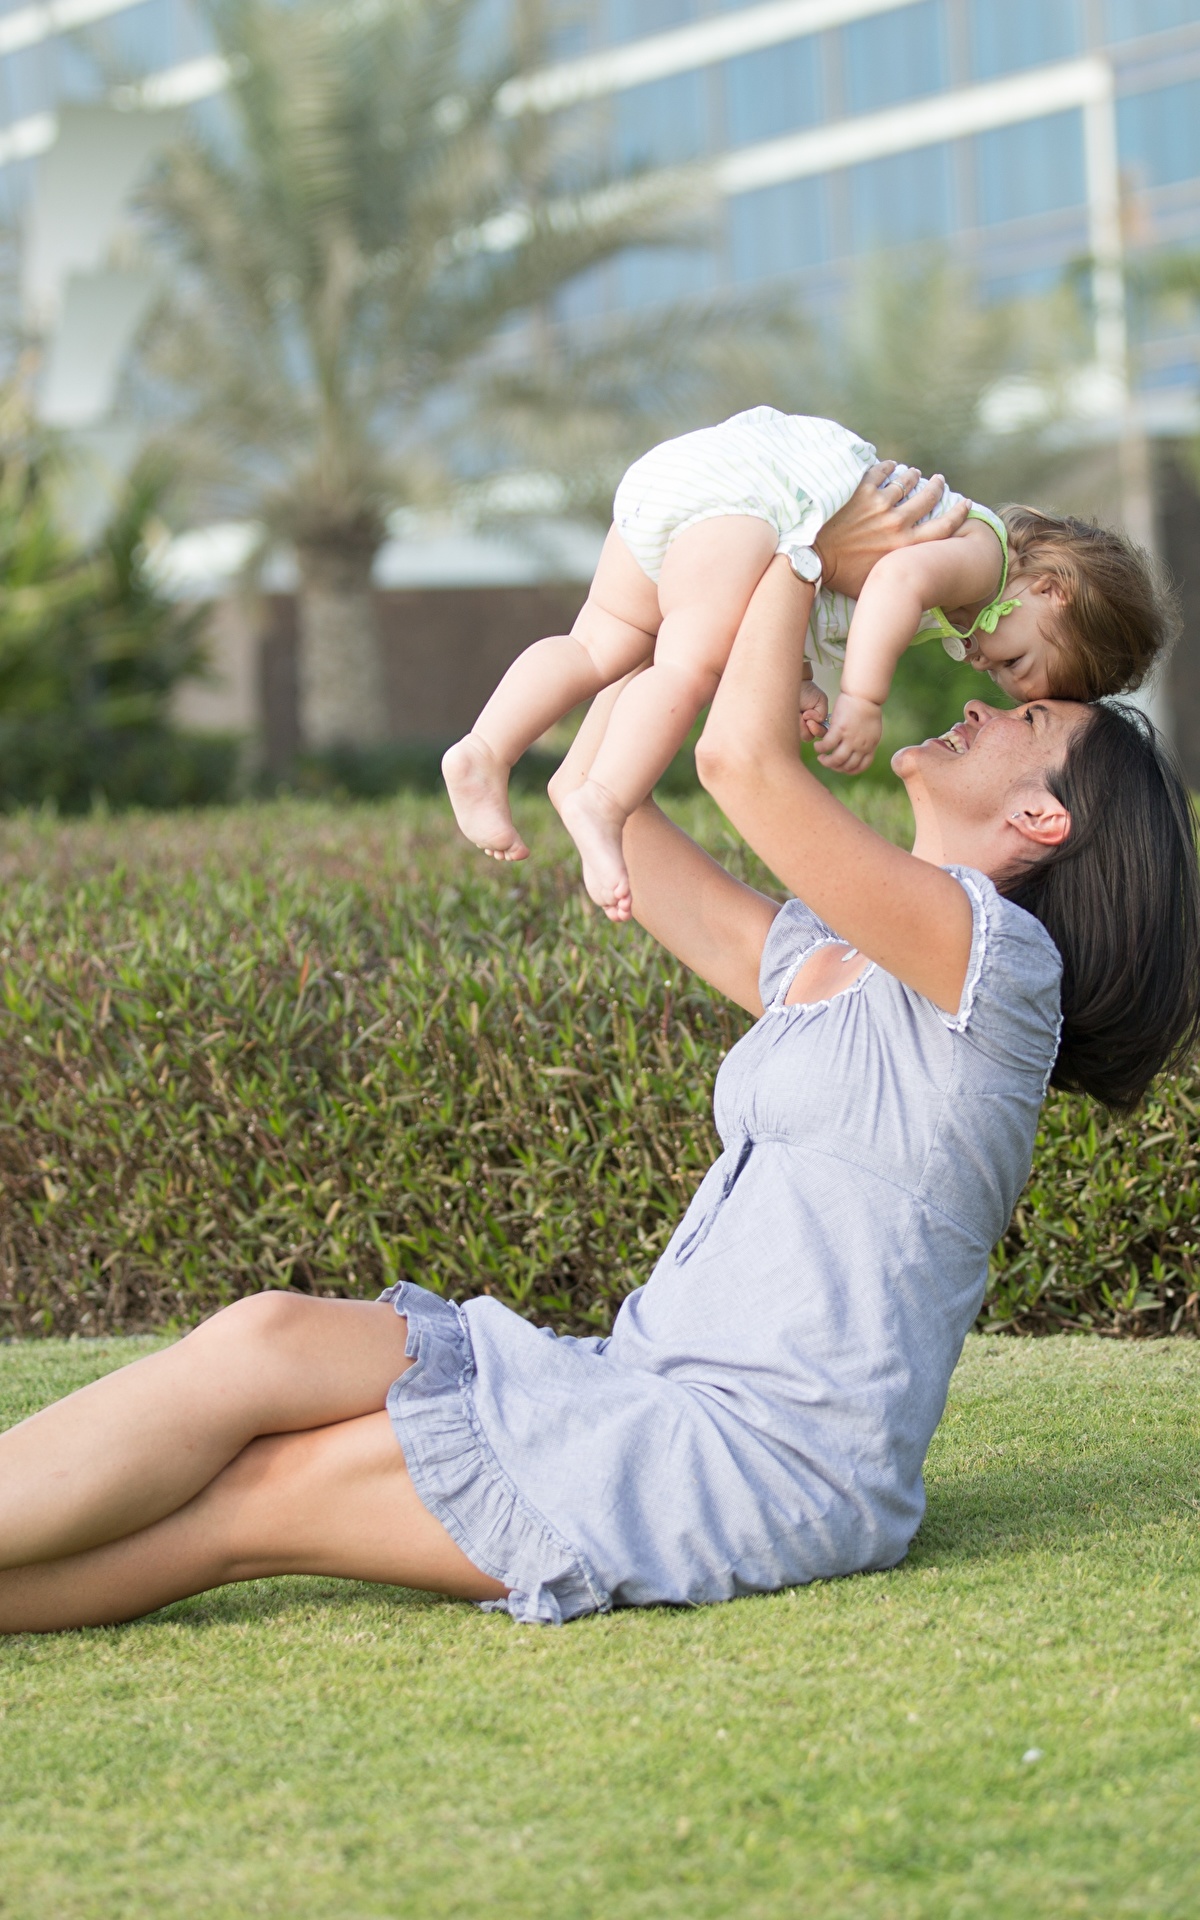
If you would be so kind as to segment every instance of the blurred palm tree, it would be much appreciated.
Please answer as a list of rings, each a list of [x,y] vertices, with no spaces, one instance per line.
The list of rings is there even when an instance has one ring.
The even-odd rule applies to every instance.
[[[735,298],[723,294],[679,308],[611,317],[601,328],[551,330],[538,360],[490,367],[481,391],[480,422],[496,431],[491,460],[556,474],[568,504],[607,522],[614,486],[625,466],[658,433],[677,433],[758,404],[836,418],[878,446],[881,455],[946,474],[955,488],[990,502],[1056,495],[1069,481],[1078,454],[1061,430],[1066,408],[1063,386],[1089,350],[1069,288],[1020,302],[982,302],[970,276],[940,254],[872,260],[846,289],[834,322],[817,319],[805,303],[803,283],[784,283]],[[1013,418],[1012,403],[1037,401],[1036,417]]]
[[[215,0],[213,25],[231,74],[221,129],[194,133],[170,156],[148,198],[151,220],[177,264],[172,292],[151,331],[145,365],[178,402],[169,444],[209,503],[251,517],[294,546],[298,561],[302,717],[309,746],[372,742],[384,732],[384,704],[370,593],[371,570],[392,507],[447,495],[472,428],[498,335],[587,268],[637,242],[663,238],[678,227],[688,188],[674,179],[613,181],[566,129],[544,115],[497,112],[496,95],[506,79],[536,63],[543,40],[539,0],[517,0],[515,31],[494,58],[481,53],[476,0]]]

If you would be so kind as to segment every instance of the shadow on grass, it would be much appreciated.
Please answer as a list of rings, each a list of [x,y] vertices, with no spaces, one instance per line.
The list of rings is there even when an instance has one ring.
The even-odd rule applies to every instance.
[[[1026,1458],[1010,1465],[996,1462],[931,1483],[927,1512],[905,1565],[916,1568],[934,1561],[943,1568],[1054,1547],[1079,1547],[1181,1515],[1200,1523],[1200,1506],[1181,1477],[1160,1465],[1145,1451],[1109,1449],[1099,1458],[1070,1465]],[[319,1577],[291,1576],[223,1588],[175,1603],[145,1618],[193,1631],[308,1615],[370,1631],[372,1616],[384,1627],[390,1614],[466,1609],[471,1603],[403,1588]]]
[[[1167,1467],[1153,1456],[1161,1448],[1115,1451],[1109,1446],[1100,1457],[1071,1464],[1025,1458],[1008,1465],[993,1461],[973,1473],[961,1472],[940,1482],[931,1477],[927,1511],[912,1548],[909,1561],[965,1562],[1050,1547],[1078,1546],[1118,1533],[1126,1534],[1185,1514],[1200,1522],[1195,1501],[1179,1467]]]
[[[335,1622],[369,1625],[369,1616],[411,1611],[432,1612],[469,1607],[471,1603],[403,1587],[311,1576],[296,1575],[230,1585],[173,1603],[126,1625],[132,1629],[150,1622],[194,1630],[317,1615]]]

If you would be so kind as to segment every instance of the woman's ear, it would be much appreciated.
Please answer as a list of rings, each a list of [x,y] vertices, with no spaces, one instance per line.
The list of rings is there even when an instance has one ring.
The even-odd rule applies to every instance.
[[[1065,805],[1047,791],[1030,798],[1022,808],[1009,816],[1009,823],[1026,840],[1033,845],[1049,849],[1064,843],[1071,829],[1071,816]]]

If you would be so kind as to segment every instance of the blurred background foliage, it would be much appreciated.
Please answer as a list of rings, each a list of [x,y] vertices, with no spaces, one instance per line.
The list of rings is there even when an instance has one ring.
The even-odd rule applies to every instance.
[[[0,392],[0,643],[0,806],[50,805],[64,812],[79,812],[95,804],[194,805],[229,793],[239,750],[235,741],[181,734],[169,721],[170,696],[183,679],[202,670],[204,609],[181,610],[156,588],[148,563],[147,540],[163,485],[149,470],[133,482],[101,537],[82,548],[65,535],[56,513],[55,470],[62,457],[31,419],[22,389],[15,384]]]

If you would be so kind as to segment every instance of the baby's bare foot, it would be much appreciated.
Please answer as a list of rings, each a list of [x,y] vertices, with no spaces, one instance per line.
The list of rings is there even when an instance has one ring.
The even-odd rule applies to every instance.
[[[507,772],[486,743],[475,734],[468,734],[445,753],[441,765],[457,824],[468,839],[495,858],[513,861],[528,858],[528,851],[512,821],[507,794]]]
[[[590,780],[563,798],[560,815],[581,856],[585,887],[592,900],[603,908],[610,920],[621,922],[630,920],[632,909],[631,888],[622,853],[622,834],[627,816],[623,808],[605,788]]]

